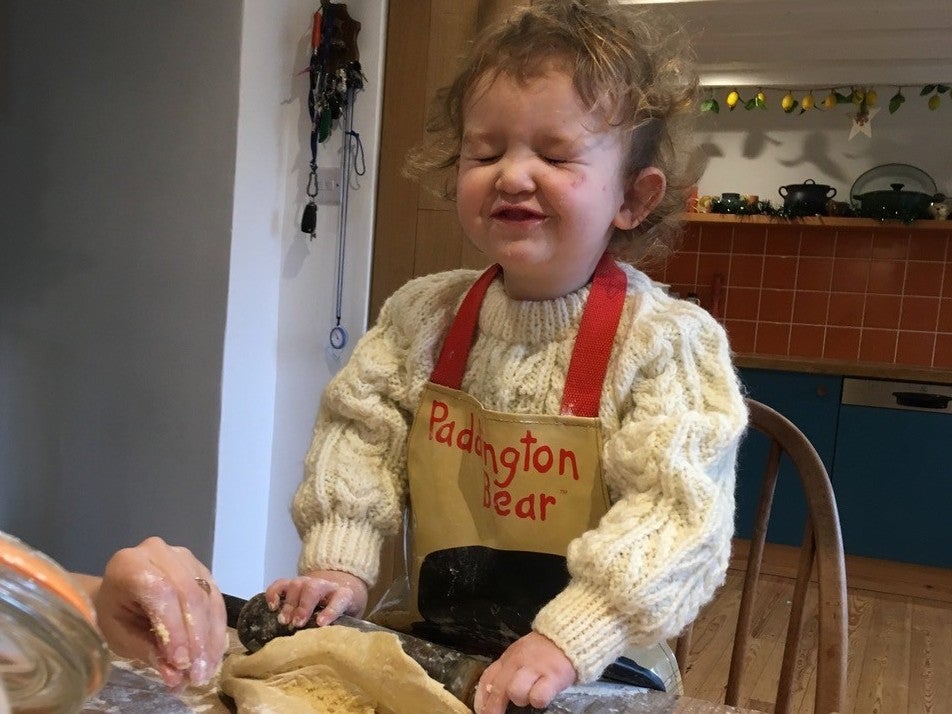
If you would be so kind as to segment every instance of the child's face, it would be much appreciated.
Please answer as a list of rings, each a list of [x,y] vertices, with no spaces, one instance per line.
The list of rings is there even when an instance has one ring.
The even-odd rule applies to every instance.
[[[592,115],[580,101],[568,73],[552,70],[523,84],[506,74],[478,83],[464,109],[463,136],[457,183],[457,210],[464,232],[475,246],[503,267],[506,292],[515,299],[545,299],[568,294],[588,282],[616,227],[631,228],[631,208],[623,170],[624,154],[620,131],[605,128],[601,117]]]

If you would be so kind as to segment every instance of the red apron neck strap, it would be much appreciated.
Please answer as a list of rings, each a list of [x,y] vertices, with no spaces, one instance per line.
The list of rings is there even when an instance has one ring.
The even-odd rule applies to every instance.
[[[501,266],[494,264],[485,270],[469,290],[461,304],[443,344],[437,363],[431,375],[430,381],[456,390],[460,389],[471,345],[475,337],[481,305],[489,286],[501,270]]]
[[[628,278],[608,254],[602,256],[595,270],[589,296],[586,302],[566,378],[561,409],[561,414],[597,418],[602,388],[624,302]],[[480,276],[467,293],[448,332],[431,377],[431,382],[454,389],[460,389],[470,349],[476,333],[480,308],[489,286],[501,270],[500,265],[493,265]]]
[[[603,385],[622,312],[627,288],[627,275],[608,254],[604,254],[597,265],[589,295],[583,313],[568,370],[562,399],[561,414],[597,418]]]

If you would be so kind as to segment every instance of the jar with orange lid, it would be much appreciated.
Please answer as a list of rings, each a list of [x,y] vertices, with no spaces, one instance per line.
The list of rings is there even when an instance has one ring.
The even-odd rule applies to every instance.
[[[0,531],[0,714],[8,711],[35,714],[59,714],[79,711],[86,700],[100,690],[106,682],[109,669],[108,650],[96,626],[94,610],[87,596],[77,587],[68,573],[53,560],[14,537]]]

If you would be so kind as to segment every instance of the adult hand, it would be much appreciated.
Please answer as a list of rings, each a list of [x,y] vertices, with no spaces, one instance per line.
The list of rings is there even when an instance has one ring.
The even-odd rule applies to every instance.
[[[158,537],[151,537],[134,547],[120,550],[108,561],[102,578],[89,589],[97,613],[98,623],[111,649],[118,655],[143,660],[153,665],[170,688],[190,683],[204,684],[218,671],[228,642],[224,601],[208,570],[187,548],[171,546]]]
[[[272,611],[279,611],[278,620],[280,624],[303,628],[318,606],[322,607],[316,618],[316,622],[320,627],[329,624],[344,614],[358,616],[362,614],[368,599],[368,586],[363,580],[347,572],[330,570],[321,570],[290,579],[278,579],[265,590],[266,599]]]
[[[541,709],[547,707],[556,695],[576,681],[577,675],[572,663],[552,641],[537,632],[531,632],[510,645],[500,657],[487,668],[480,679],[476,692],[474,706],[476,714],[504,714],[509,702],[521,707],[530,706]]]

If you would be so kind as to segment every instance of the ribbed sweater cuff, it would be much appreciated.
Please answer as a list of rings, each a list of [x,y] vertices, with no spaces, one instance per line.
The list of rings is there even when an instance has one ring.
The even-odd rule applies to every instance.
[[[383,535],[368,522],[348,520],[331,514],[326,520],[315,525],[304,537],[298,567],[301,574],[321,569],[336,570],[348,572],[364,580],[369,586],[373,586],[378,575]]]
[[[533,629],[553,641],[566,655],[576,668],[579,684],[596,680],[607,666],[621,654],[628,643],[627,632],[619,612],[594,588],[587,584],[573,580],[566,589],[540,610],[533,623]]]

